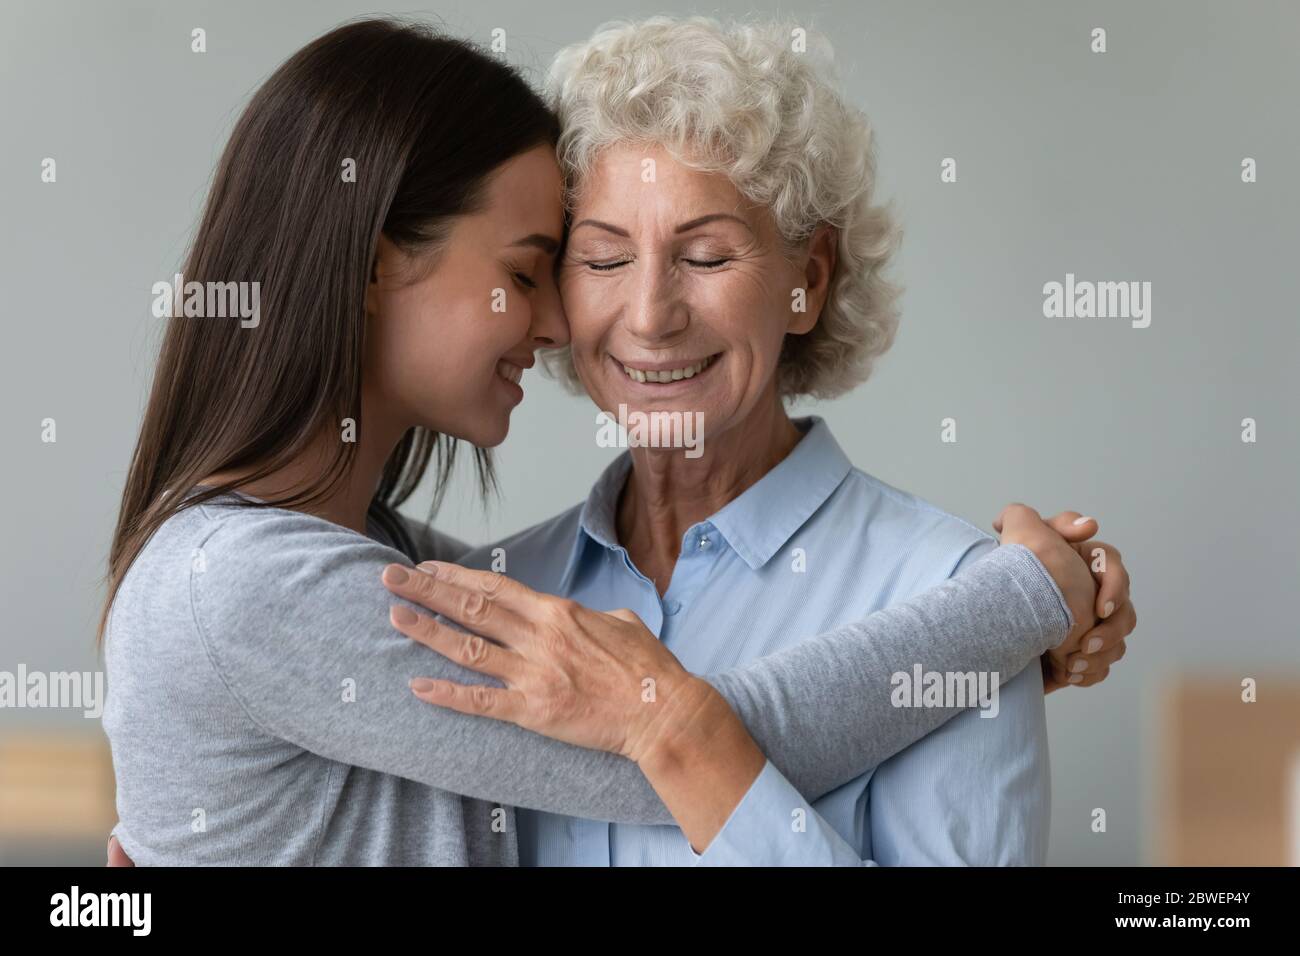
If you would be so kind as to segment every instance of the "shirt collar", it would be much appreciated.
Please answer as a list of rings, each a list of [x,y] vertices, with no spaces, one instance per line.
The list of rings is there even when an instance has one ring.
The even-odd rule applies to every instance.
[[[841,484],[853,466],[821,418],[811,417],[794,421],[804,436],[786,457],[752,486],[709,519],[751,569],[758,570],[789,541],[794,534],[826,501]]]
[[[707,520],[752,569],[759,570],[828,499],[852,469],[852,464],[821,417],[810,417],[793,422],[804,436],[784,459],[748,489]],[[631,467],[631,456],[625,451],[606,468],[594,485],[582,509],[574,542],[563,575],[563,588],[570,588],[588,541],[605,549],[620,547],[615,526],[617,504]]]
[[[581,510],[573,543],[561,580],[562,593],[567,593],[572,589],[579,564],[589,543],[605,549],[618,548],[615,518],[618,501],[632,465],[630,454],[623,451],[599,476]]]

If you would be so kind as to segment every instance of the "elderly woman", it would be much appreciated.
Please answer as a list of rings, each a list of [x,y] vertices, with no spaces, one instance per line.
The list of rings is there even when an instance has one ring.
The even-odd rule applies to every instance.
[[[703,424],[702,450],[643,445],[618,458],[598,480],[584,504],[461,562],[483,567],[504,547],[511,578],[595,608],[630,608],[690,672],[709,673],[736,666],[915,595],[958,573],[996,545],[984,532],[855,468],[822,419],[791,420],[785,402],[802,395],[833,399],[862,382],[895,333],[894,291],[881,275],[896,238],[889,216],[872,202],[873,164],[869,125],[820,75],[813,56],[791,49],[791,31],[779,26],[724,26],[710,20],[656,20],[608,27],[558,55],[550,80],[563,127],[558,154],[567,179],[571,225],[558,277],[572,336],[561,370],[611,416]],[[1019,864],[1045,861],[1050,798],[1043,676],[1035,666],[1004,683],[996,708],[964,713],[888,761],[810,804],[767,762],[700,858],[680,829],[614,824],[520,810],[520,850],[523,863],[599,865],[834,862]],[[1126,604],[1093,677],[1121,655],[1131,609]]]

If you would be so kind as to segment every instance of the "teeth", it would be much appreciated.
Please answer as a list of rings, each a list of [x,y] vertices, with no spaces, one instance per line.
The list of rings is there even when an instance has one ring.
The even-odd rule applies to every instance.
[[[711,357],[689,366],[674,369],[656,370],[643,370],[624,365],[624,369],[629,378],[640,383],[664,383],[691,378],[703,371],[713,361]]]
[[[497,374],[508,381],[518,384],[521,380],[524,372],[523,368],[500,359],[496,368]]]

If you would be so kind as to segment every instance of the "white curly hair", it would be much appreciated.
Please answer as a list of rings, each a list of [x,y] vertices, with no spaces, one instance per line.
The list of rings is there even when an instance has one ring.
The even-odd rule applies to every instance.
[[[835,83],[829,43],[823,36],[785,22],[722,23],[711,18],[658,18],[603,24],[587,41],[567,46],[557,54],[547,78],[548,96],[563,125],[557,152],[572,201],[601,150],[618,143],[655,144],[688,167],[725,174],[744,197],[769,209],[784,240],[792,247],[808,239],[821,223],[838,230],[837,261],[827,301],[816,326],[808,335],[787,335],[777,371],[779,394],[788,400],[801,396],[826,399],[844,394],[869,377],[874,360],[891,346],[896,330],[898,288],[881,275],[901,236],[888,207],[873,205],[875,159],[871,126],[863,113],[844,102]],[[552,353],[546,364],[572,389],[581,388],[568,349]]]

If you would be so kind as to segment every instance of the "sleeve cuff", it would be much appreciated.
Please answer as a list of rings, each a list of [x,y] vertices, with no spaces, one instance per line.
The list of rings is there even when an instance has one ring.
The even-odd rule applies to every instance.
[[[784,866],[861,865],[859,857],[825,822],[771,762],[767,761],[762,770],[719,832],[702,854],[694,855],[697,866]]]
[[[1022,544],[1001,545],[983,560],[996,562],[1012,576],[1021,589],[1041,628],[1046,650],[1057,646],[1063,641],[1075,622],[1061,591],[1054,580],[1033,552]]]

